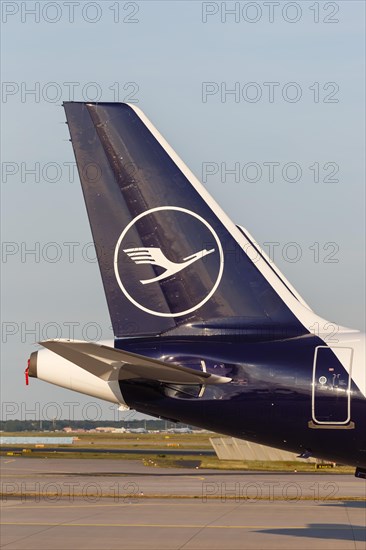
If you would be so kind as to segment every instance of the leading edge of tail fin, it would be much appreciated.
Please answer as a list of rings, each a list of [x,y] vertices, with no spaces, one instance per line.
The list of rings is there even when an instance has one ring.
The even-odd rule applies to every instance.
[[[89,103],[65,102],[64,106],[94,241],[115,337],[147,336],[191,330],[195,327],[216,326],[238,320],[240,327],[286,327],[293,333],[304,333],[314,319],[314,314],[302,305],[276,275],[260,254],[252,255],[250,242],[221,209],[146,117],[136,106],[122,103]]]

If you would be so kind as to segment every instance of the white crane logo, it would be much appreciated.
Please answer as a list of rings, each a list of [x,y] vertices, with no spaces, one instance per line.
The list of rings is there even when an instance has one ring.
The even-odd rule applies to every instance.
[[[116,243],[113,262],[114,272],[119,288],[128,300],[138,308],[148,314],[160,317],[172,318],[189,315],[202,306],[213,296],[222,278],[224,266],[224,254],[221,242],[217,234],[208,222],[200,215],[183,207],[173,206],[159,206],[138,214],[123,230]],[[162,249],[156,246],[144,246],[131,248],[128,243],[136,242],[136,224],[141,220],[152,215],[157,216],[160,224],[164,226],[164,217],[167,213],[166,223],[168,228],[172,212],[180,216],[185,215],[195,220],[197,236],[200,242],[212,242],[212,247],[205,248],[182,258],[175,256],[173,261],[166,257]],[[189,266],[209,255],[212,259],[207,266],[210,276],[205,283],[206,289],[188,309],[169,311],[162,301],[162,311],[154,302],[154,308],[150,305],[153,286],[149,288],[148,284],[168,279],[173,275],[182,271]],[[159,270],[158,276],[140,279],[140,283],[150,292],[143,292],[141,286],[135,284],[136,281],[129,270],[124,271],[120,265],[121,253],[126,258],[125,254],[136,265],[156,266]],[[160,289],[160,293],[164,296],[164,289]],[[172,257],[169,252],[168,256]]]
[[[169,260],[164,254],[161,249],[156,247],[146,248],[141,247],[139,248],[131,248],[122,250],[138,265],[148,264],[161,267],[165,269],[165,271],[156,277],[139,281],[143,284],[147,284],[160,281],[174,275],[198,260],[214,252],[215,248],[209,249],[211,250],[204,249],[184,258],[182,262],[176,263]]]

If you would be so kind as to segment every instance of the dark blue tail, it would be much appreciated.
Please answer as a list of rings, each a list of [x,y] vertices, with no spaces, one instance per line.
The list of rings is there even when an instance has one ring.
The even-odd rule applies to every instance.
[[[165,333],[186,334],[198,329],[213,330],[226,326],[273,328],[280,327],[298,333],[305,331],[294,310],[301,305],[242,232],[231,222],[139,109],[129,104],[68,102],[64,105],[96,249],[115,336],[158,335]]]

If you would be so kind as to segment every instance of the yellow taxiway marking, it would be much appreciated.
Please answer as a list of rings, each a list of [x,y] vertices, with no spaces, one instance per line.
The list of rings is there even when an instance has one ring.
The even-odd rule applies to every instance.
[[[296,530],[308,528],[305,525],[297,525],[293,526],[283,525],[233,525],[179,524],[167,524],[145,523],[67,523],[45,522],[1,522],[0,525],[27,526],[43,526],[66,527],[114,527],[147,528],[168,528],[177,529],[181,528],[210,529],[238,529],[242,530],[253,529],[289,529]],[[332,524],[326,530],[336,530],[341,531],[355,529],[355,526],[340,526],[336,524]],[[325,530],[324,526],[315,527],[314,525],[313,530]]]
[[[37,527],[43,526],[60,527],[153,527],[175,529],[258,529],[305,529],[307,525],[225,525],[206,525],[202,523],[194,524],[189,524],[185,523],[179,524],[153,523],[57,523],[44,521],[42,522],[24,522],[11,521],[7,522],[1,522],[0,525],[36,526]],[[332,527],[328,527],[328,529],[339,529],[343,530],[348,528],[335,525]],[[319,529],[324,529],[324,527],[319,527]]]
[[[40,477],[42,478],[49,477],[54,478],[71,477],[79,477],[85,479],[89,477],[98,478],[102,477],[107,478],[125,478],[129,477],[133,478],[141,476],[139,474],[117,473],[93,473],[95,472],[88,473],[76,472],[78,473],[66,472],[62,472],[44,473],[39,471],[35,471],[35,473],[25,474],[15,472],[11,474],[2,474],[1,478],[36,478]],[[181,475],[180,478],[188,478],[197,480],[201,481],[207,479],[201,476],[185,475]],[[143,473],[143,477],[145,478],[149,477],[149,473]],[[164,477],[173,477],[173,473],[171,476],[168,475]],[[155,474],[151,474],[152,477]]]
[[[77,508],[98,508],[123,506],[156,507],[168,506],[169,507],[192,507],[192,503],[176,502],[168,502],[150,503],[142,502],[137,499],[131,499],[128,497],[121,497],[113,503],[109,504],[99,504],[95,503],[85,504],[70,504],[64,505],[52,504],[52,509]],[[50,505],[31,505],[25,506],[28,504],[26,498],[24,498],[23,504],[14,506],[7,507],[3,506],[2,508],[3,514],[7,511],[19,510],[44,509],[50,509]],[[308,504],[310,505],[303,504],[299,505],[297,502],[296,508],[318,508],[317,504]],[[260,506],[268,507],[268,502],[274,502],[269,500],[265,503],[255,502],[256,509]],[[286,504],[282,503],[281,508],[293,508],[293,504]],[[221,503],[211,499],[210,504],[216,505]],[[245,504],[252,505],[253,503],[246,501],[241,501],[240,504]],[[238,502],[232,501],[225,501],[235,505],[239,504]],[[200,502],[196,499],[197,504],[206,504],[209,502]],[[124,502],[125,499],[128,502]]]

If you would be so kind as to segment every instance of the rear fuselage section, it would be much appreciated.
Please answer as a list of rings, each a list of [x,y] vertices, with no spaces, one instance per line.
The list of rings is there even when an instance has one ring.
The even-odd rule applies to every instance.
[[[128,406],[141,412],[190,424],[231,436],[299,453],[307,452],[313,456],[356,466],[366,466],[366,399],[352,378],[352,365],[344,366],[330,347],[320,338],[311,334],[259,342],[248,335],[233,334],[221,337],[172,339],[162,337],[154,339],[117,340],[114,346],[141,354],[231,378],[231,383],[215,386],[180,386],[150,381],[120,381],[120,390]],[[354,361],[353,348],[342,343],[341,348],[345,350],[345,357]]]

